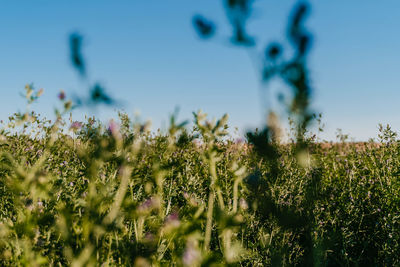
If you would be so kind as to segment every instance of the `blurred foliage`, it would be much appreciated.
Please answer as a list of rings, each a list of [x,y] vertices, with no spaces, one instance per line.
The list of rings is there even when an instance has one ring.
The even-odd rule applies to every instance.
[[[107,94],[105,89],[100,83],[96,82],[92,85],[89,85],[89,94],[87,97],[77,96],[74,97],[75,106],[96,106],[100,104],[115,106],[117,104],[115,100],[108,94]],[[83,43],[83,36],[76,32],[70,35],[69,43],[70,49],[70,58],[72,65],[78,72],[83,80],[88,84],[93,84],[88,79],[88,75],[85,61],[83,57],[82,49]]]
[[[235,140],[226,135],[227,115],[218,120],[208,120],[205,114],[200,112],[194,114],[194,128],[188,130],[172,116],[168,133],[153,134],[148,129],[148,124],[132,121],[125,113],[120,113],[118,121],[111,121],[106,127],[92,117],[83,122],[59,120],[51,122],[32,112],[29,120],[13,115],[1,132],[0,155],[0,221],[0,265],[27,265],[31,266],[54,265],[93,266],[101,265],[120,266],[132,265],[141,266],[175,265],[184,266],[236,265],[245,266],[285,265],[350,266],[365,264],[391,266],[400,264],[398,256],[400,252],[399,176],[400,142],[389,127],[381,127],[379,143],[320,143],[312,138],[306,139],[312,163],[306,167],[299,162],[296,143],[262,142],[271,138],[267,131],[253,133],[248,136],[249,143]]]

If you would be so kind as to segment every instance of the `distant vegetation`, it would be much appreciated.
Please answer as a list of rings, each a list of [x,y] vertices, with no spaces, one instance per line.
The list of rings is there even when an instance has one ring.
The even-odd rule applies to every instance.
[[[306,138],[309,154],[297,153],[296,143],[282,144],[268,141],[268,147],[260,145],[264,132],[249,136],[250,143],[225,137],[226,117],[216,122],[208,121],[202,113],[195,114],[195,127],[188,132],[172,118],[168,134],[150,134],[145,124],[131,122],[125,114],[120,115],[120,123],[112,122],[106,127],[91,118],[85,123],[58,121],[59,128],[31,112],[29,118],[10,117],[11,125],[19,122],[18,131],[12,128],[2,131],[0,149],[0,191],[0,249],[1,265],[56,266],[119,265],[156,266],[160,265],[207,266],[214,264],[224,264],[246,266],[285,265],[316,266],[399,265],[400,245],[400,200],[399,159],[400,143],[390,129],[382,128],[378,145],[372,143],[354,144],[344,143],[325,145]],[[71,127],[68,135],[62,132],[64,122]],[[265,155],[273,155],[275,161],[268,160]]]

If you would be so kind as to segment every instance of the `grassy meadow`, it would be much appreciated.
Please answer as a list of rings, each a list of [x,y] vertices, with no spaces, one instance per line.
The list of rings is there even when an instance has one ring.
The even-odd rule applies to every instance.
[[[224,266],[354,266],[365,265],[394,266],[400,264],[399,159],[400,143],[390,128],[381,128],[378,142],[360,143],[319,143],[311,137],[304,140],[308,147],[299,152],[297,142],[279,143],[268,130],[249,133],[246,140],[232,140],[227,134],[227,115],[217,121],[209,121],[203,113],[194,114],[195,126],[190,131],[172,117],[168,133],[150,133],[146,125],[131,121],[126,114],[120,114],[120,120],[103,125],[91,117],[85,122],[59,120],[55,122],[42,119],[35,113],[12,116],[1,134],[0,155],[0,212],[0,261],[3,266]]]

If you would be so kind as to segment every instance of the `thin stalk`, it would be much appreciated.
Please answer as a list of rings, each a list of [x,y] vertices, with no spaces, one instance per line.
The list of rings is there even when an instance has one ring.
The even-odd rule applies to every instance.
[[[208,205],[207,216],[207,220],[205,236],[204,245],[204,251],[208,251],[211,239],[212,226],[213,212],[214,200],[215,198],[213,190],[211,190],[209,196]]]
[[[233,189],[233,213],[235,214],[237,212],[238,202],[238,186],[242,179],[241,178],[237,178],[236,180],[235,178]]]
[[[215,159],[213,155],[210,155],[209,164],[209,169],[211,176],[212,181],[211,182],[211,189],[215,190],[218,198],[219,205],[221,209],[224,209],[225,207],[222,194],[221,188],[218,186],[216,186],[216,182],[218,178],[216,170],[216,163]]]

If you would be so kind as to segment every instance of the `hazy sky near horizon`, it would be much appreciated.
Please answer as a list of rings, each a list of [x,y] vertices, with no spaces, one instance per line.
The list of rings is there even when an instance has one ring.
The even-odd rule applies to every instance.
[[[130,0],[107,1],[103,0],[70,1],[38,0],[0,1],[0,89],[1,93],[0,118],[5,119],[13,112],[25,109],[24,99],[20,96],[25,84],[30,83],[45,90],[45,94],[32,108],[51,118],[54,108],[58,105],[57,94],[62,88],[69,95],[75,94],[84,95],[88,88],[70,65],[68,41],[69,33],[78,32],[84,36],[83,53],[87,63],[90,81],[102,83],[110,94],[125,103],[123,109],[132,115],[135,110],[140,111],[143,119],[152,119],[154,127],[161,127],[176,106],[180,107],[180,119],[192,119],[191,112],[201,108],[213,118],[229,112],[231,126],[237,126],[242,130],[261,126],[264,121],[259,91],[259,79],[247,52],[229,44],[230,26],[226,21],[222,1],[210,0],[148,0],[144,1]],[[377,123],[391,124],[394,130],[400,130],[400,89],[400,45],[399,18],[400,0],[375,1],[313,0],[312,12],[306,24],[315,37],[310,57],[310,66],[312,82],[315,92],[313,99],[314,109],[322,113],[326,126],[322,138],[334,140],[337,127],[357,140],[366,140],[371,137],[377,137]],[[256,36],[261,48],[271,41],[284,41],[287,18],[295,1],[283,0],[257,0],[252,18],[249,23],[249,32]],[[218,38],[207,42],[198,38],[192,24],[192,17],[196,14],[202,14],[216,22]],[[76,111],[74,116],[78,118],[80,113],[94,114],[104,119],[114,116],[113,108],[100,107],[96,110],[85,109]]]

